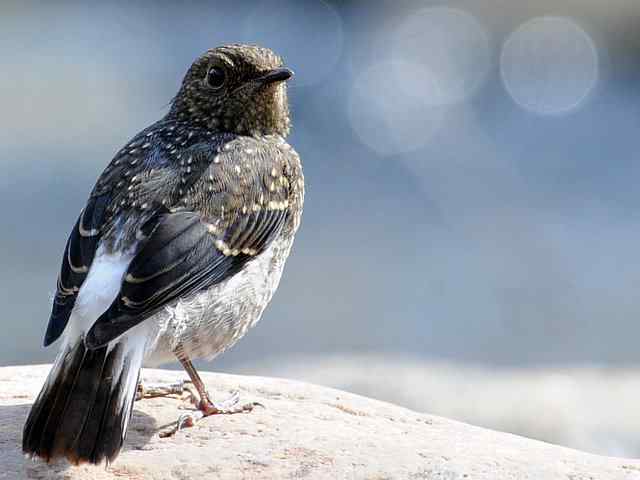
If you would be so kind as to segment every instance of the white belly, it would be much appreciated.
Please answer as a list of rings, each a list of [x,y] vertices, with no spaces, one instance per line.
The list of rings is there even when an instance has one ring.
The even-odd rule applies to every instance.
[[[280,280],[285,262],[291,247],[292,239],[284,240],[280,237],[274,240],[267,250],[254,259],[248,262],[242,270],[232,277],[221,283],[187,298],[179,300],[145,321],[157,327],[152,344],[152,351],[146,356],[145,365],[152,366],[168,362],[175,361],[174,351],[179,348],[191,358],[213,358],[237,342],[249,328],[257,323],[276,290]]]

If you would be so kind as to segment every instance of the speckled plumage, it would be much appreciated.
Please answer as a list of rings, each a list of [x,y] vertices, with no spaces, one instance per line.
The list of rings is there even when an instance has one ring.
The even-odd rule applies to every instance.
[[[255,255],[238,273],[207,289],[165,304],[163,309],[146,321],[154,331],[150,344],[157,343],[156,347],[150,348],[147,363],[152,365],[172,360],[175,351],[182,349],[192,358],[212,358],[233,344],[256,322],[275,291],[299,223],[303,197],[303,184],[300,163],[294,150],[279,135],[259,138],[228,135],[215,135],[219,146],[207,141],[204,153],[202,143],[196,143],[195,148],[182,150],[176,171],[167,172],[160,168],[127,176],[130,180],[115,191],[114,214],[107,220],[104,241],[108,251],[126,251],[139,242],[141,227],[155,209],[151,206],[164,203],[171,212],[198,212],[217,248],[223,255]],[[286,216],[281,231],[265,251],[258,253],[249,246],[251,238],[243,228],[233,228],[237,223],[246,224],[256,213],[275,212]],[[148,188],[156,182],[162,188]],[[136,175],[145,176],[139,182]]]
[[[75,462],[110,460],[116,456],[122,442],[99,443],[105,426],[96,427],[96,448],[87,454],[76,444],[95,415],[116,415],[123,440],[132,400],[131,391],[143,358],[153,364],[174,359],[212,358],[236,342],[259,319],[277,287],[301,217],[304,193],[302,169],[298,154],[284,141],[290,126],[285,80],[291,76],[279,57],[266,48],[232,44],[205,52],[189,69],[167,115],[137,135],[118,152],[98,180],[67,242],[52,313],[45,338],[45,346],[64,335],[60,356],[25,426],[24,452],[47,459],[62,455]],[[111,387],[104,391],[97,386],[79,388],[90,406],[56,429],[42,404],[64,418],[69,404],[75,405],[73,382],[69,388],[70,401],[62,402],[57,386],[71,375],[80,378],[92,368],[98,384],[106,381]]]
[[[119,151],[100,177],[90,197],[91,219],[84,214],[80,216],[79,231],[94,232],[99,242],[108,254],[135,250],[142,254],[146,239],[160,217],[182,212],[195,212],[207,230],[214,247],[224,256],[254,257],[246,265],[264,261],[258,249],[266,246],[255,246],[256,235],[251,229],[251,222],[260,221],[267,215],[277,216],[282,223],[278,233],[278,244],[292,238],[299,224],[303,198],[303,179],[299,157],[283,138],[290,130],[284,82],[269,84],[254,98],[246,99],[247,84],[242,75],[258,76],[281,65],[281,60],[267,49],[232,46],[209,51],[197,60],[190,69],[168,115],[163,119],[139,133]],[[213,101],[206,97],[207,91],[200,83],[210,66],[221,62],[227,65],[242,58],[236,74],[240,79],[228,95],[217,95]],[[238,120],[246,117],[254,119],[261,115],[249,112],[255,105],[259,112],[265,104],[275,110],[262,118],[256,131],[244,131],[247,121]],[[170,310],[180,301],[184,304],[202,292],[197,290],[154,306]],[[234,319],[234,336],[256,320],[247,314]],[[197,342],[199,355],[213,357],[219,348],[205,349],[206,338],[195,339],[189,334],[190,341]],[[90,261],[80,255],[76,262],[71,244],[69,265],[76,263],[75,269],[89,268]],[[239,90],[245,102],[233,110],[226,104]],[[81,285],[66,285],[64,264],[59,285],[63,293]],[[225,298],[226,303],[254,302],[238,294],[235,298]],[[119,321],[113,316],[98,327],[104,329]],[[190,350],[188,343],[172,337],[172,344],[181,343],[181,348]],[[129,277],[137,278],[131,270],[124,281],[123,290],[127,287]],[[215,311],[211,311],[211,324],[217,321]],[[235,125],[240,125],[239,131],[226,131]],[[228,279],[224,280],[213,287],[220,289]],[[272,295],[253,295],[268,300]],[[279,256],[274,262],[284,264]],[[182,327],[173,331],[190,330]],[[279,100],[282,108],[276,109]]]
[[[141,167],[133,168],[129,161],[113,165],[120,157],[116,158],[101,179],[107,178],[114,200],[108,208],[102,240],[108,252],[128,251],[139,244],[143,224],[156,214],[158,208],[166,208],[171,212],[197,212],[207,229],[215,247],[224,255],[247,255],[253,258],[236,274],[209,288],[164,304],[162,309],[146,321],[152,331],[149,352],[146,362],[151,365],[172,360],[176,351],[182,350],[191,358],[212,358],[233,344],[255,323],[275,292],[299,222],[303,198],[303,180],[298,156],[280,135],[258,138],[223,134],[212,135],[209,141],[193,143],[175,151],[176,163],[169,163],[162,158],[171,154],[160,140],[149,147],[149,154],[157,160],[152,168],[140,161]],[[264,252],[256,252],[251,246],[252,236],[243,228],[255,215],[272,211],[285,217],[280,232]],[[103,195],[107,187],[98,182],[93,195]]]

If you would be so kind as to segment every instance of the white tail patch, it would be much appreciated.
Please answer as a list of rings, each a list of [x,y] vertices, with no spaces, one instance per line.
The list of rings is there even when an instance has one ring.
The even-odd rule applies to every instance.
[[[142,366],[149,338],[149,328],[143,322],[110,343],[109,350],[117,343],[123,347],[122,362],[127,362],[120,367],[127,370],[127,377],[123,379],[122,390],[119,400],[119,407],[125,410],[125,417],[123,433],[123,439],[130,419],[131,411],[131,404],[134,400],[135,392],[137,388],[139,371]]]
[[[106,253],[102,243],[98,248],[87,276],[78,294],[77,300],[64,332],[63,350],[67,345],[74,345],[91,327],[95,322],[109,307],[115,299],[119,292],[125,272],[134,256],[133,249],[126,252]]]

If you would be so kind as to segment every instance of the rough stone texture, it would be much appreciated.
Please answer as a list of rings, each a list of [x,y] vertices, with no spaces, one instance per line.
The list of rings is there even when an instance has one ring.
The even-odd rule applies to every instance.
[[[537,480],[556,479],[577,480],[640,479],[640,461],[602,457],[415,412],[386,403],[319,386],[271,378],[236,376],[208,373],[202,375],[214,397],[223,398],[230,390],[239,389],[244,401],[259,401],[267,407],[250,413],[209,418],[171,438],[159,438],[157,433],[176,418],[185,403],[178,399],[148,399],[136,404],[125,447],[118,460],[108,467],[70,467],[66,464],[46,465],[24,458],[20,451],[21,430],[31,402],[44,379],[49,366],[0,367],[0,479],[41,478],[78,479],[266,479],[293,478],[318,479],[434,479],[443,480],[472,479],[530,479]],[[171,382],[184,377],[180,371],[144,370],[144,381]]]
[[[426,412],[487,428],[511,433],[601,455],[640,458],[640,409],[637,404],[640,391],[640,369],[634,366],[618,367],[592,365],[531,367],[487,366],[438,362],[406,355],[353,353],[349,354],[286,356],[262,360],[259,364],[234,365],[234,373],[281,377],[328,386],[400,405],[419,412]]]

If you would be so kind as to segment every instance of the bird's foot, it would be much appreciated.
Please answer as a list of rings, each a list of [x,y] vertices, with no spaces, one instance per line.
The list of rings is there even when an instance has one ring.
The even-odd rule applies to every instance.
[[[230,397],[222,402],[216,403],[211,401],[206,394],[198,403],[198,410],[180,415],[173,428],[165,432],[160,432],[160,437],[168,437],[173,435],[182,429],[192,427],[200,420],[206,417],[213,415],[234,414],[248,412],[252,411],[256,406],[265,407],[260,402],[251,402],[240,405],[240,396],[238,391],[234,391]]]
[[[169,384],[144,384],[141,381],[138,383],[135,400],[138,401],[144,399],[170,396],[175,395],[181,396],[185,393],[188,393],[190,397],[197,395],[193,390],[194,388],[192,382],[187,380],[183,380],[178,382]]]
[[[264,408],[264,405],[258,402],[251,402],[243,404],[240,404],[240,395],[237,390],[232,392],[231,396],[223,401],[218,403],[210,401],[207,394],[206,398],[200,401],[199,411],[203,412],[205,416],[216,414],[232,414],[252,411],[254,407],[259,406]]]

